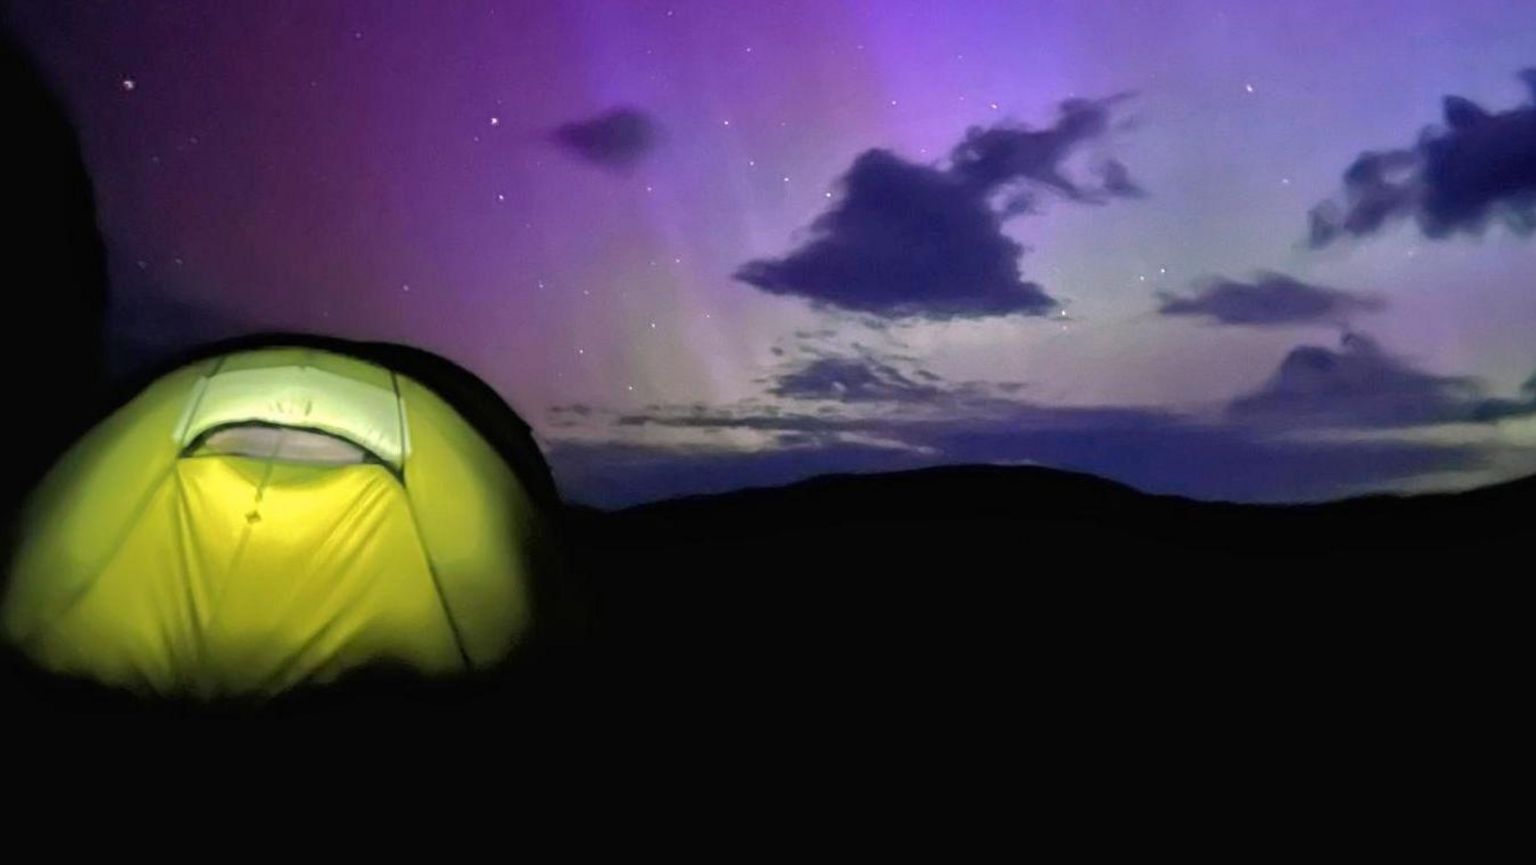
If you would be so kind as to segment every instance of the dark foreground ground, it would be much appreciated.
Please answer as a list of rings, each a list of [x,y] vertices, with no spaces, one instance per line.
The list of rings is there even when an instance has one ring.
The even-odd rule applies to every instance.
[[[686,739],[694,729],[782,737],[796,731],[844,730],[859,738],[937,737],[960,746],[1018,740],[1024,731],[1111,743],[1265,730],[1279,748],[1292,736],[1327,728],[1381,743],[1412,727],[1474,723],[1486,734],[1515,721],[1530,611],[1525,595],[1536,479],[1450,496],[1364,499],[1306,508],[1237,507],[1150,496],[1095,478],[1041,469],[975,467],[820,479],[788,487],[668,502],[611,513],[574,508],[565,527],[571,565],[546,607],[545,629],[513,668],[475,684],[424,685],[390,677],[362,680],[261,706],[194,707],[144,703],[11,670],[3,699],[11,717],[82,716],[177,724],[212,718],[254,720],[349,716],[377,724],[426,717],[662,731]]]

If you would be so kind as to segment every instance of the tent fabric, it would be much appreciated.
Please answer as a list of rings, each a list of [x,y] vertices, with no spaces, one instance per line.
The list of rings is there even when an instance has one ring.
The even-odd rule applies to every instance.
[[[280,347],[243,352],[194,364],[161,378],[85,436],[49,473],[27,504],[0,619],[5,639],[47,670],[146,693],[199,698],[272,695],[303,685],[329,682],[354,669],[383,664],[437,677],[488,668],[506,659],[531,626],[530,582],[543,521],[526,485],[477,430],[431,389],[403,374],[334,352]],[[380,460],[347,459],[348,442]]]

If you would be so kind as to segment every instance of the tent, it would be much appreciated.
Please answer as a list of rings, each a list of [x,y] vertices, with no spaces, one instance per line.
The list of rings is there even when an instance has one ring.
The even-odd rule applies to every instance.
[[[439,678],[495,668],[527,637],[550,508],[548,477],[488,438],[437,390],[379,360],[310,345],[276,345],[206,357],[160,377],[84,436],[48,473],[21,511],[0,620],[6,642],[44,670],[146,694],[199,699],[269,696],[378,665]],[[385,362],[415,356],[399,347]]]

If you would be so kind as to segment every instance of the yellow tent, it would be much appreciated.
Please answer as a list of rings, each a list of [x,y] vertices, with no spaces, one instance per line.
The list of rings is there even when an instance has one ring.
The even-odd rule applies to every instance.
[[[43,669],[149,694],[203,699],[271,695],[302,685],[325,683],[360,667],[384,665],[439,677],[486,669],[504,660],[529,629],[534,550],[545,528],[537,495],[493,445],[439,394],[397,370],[339,352],[280,345],[228,354],[188,365],[159,379],[87,434],[50,472],[24,506],[0,620],[6,640]]]

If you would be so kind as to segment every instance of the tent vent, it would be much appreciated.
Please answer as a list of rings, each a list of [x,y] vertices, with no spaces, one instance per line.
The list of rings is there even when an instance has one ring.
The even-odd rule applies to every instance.
[[[204,435],[187,453],[191,456],[241,456],[287,462],[327,465],[349,465],[380,461],[375,456],[353,443],[322,431],[264,424],[246,423],[220,427]]]

